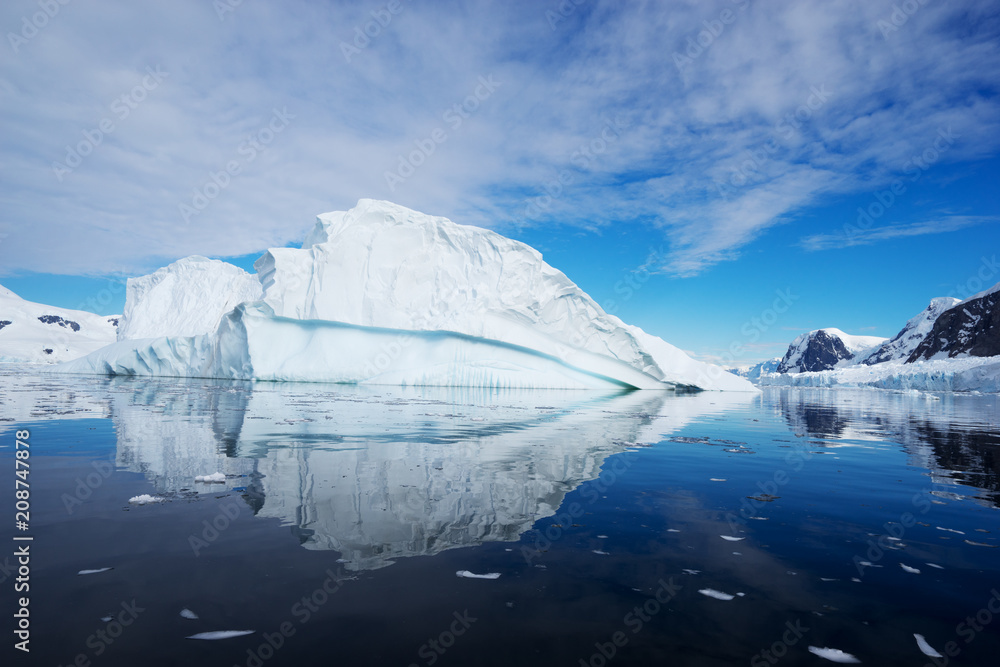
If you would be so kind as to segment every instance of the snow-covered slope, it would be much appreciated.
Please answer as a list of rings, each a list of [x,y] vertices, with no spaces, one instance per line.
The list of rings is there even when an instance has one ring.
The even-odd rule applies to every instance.
[[[759,380],[762,374],[772,373],[776,371],[782,360],[781,356],[775,358],[763,361],[753,365],[740,366],[727,369],[730,373],[746,379],[756,384]]]
[[[794,339],[775,372],[782,373],[794,373],[823,371],[846,365],[851,361],[866,356],[867,351],[885,342],[885,338],[878,337],[849,335],[836,328],[825,328],[802,334]]]
[[[119,340],[150,338],[165,336],[191,336],[214,332],[223,315],[240,303],[259,300],[263,291],[256,276],[225,262],[198,256],[192,256],[173,263],[149,275],[128,279],[126,291],[126,302],[118,336]]]
[[[895,361],[869,366],[862,364],[820,372],[808,372],[793,374],[768,374],[761,377],[760,386],[830,387],[836,386],[851,387],[873,387],[885,389],[960,392],[1000,392],[1000,356],[980,358],[948,359],[910,363]]]
[[[85,312],[54,307],[23,300],[11,291],[0,286],[0,362],[54,363],[75,359],[115,341],[117,316],[107,317]]]
[[[545,263],[535,249],[485,229],[461,225],[385,202],[363,199],[352,211],[323,214],[301,248],[271,249],[254,264],[263,290],[262,303],[244,303],[222,318],[216,333],[198,336],[174,335],[154,340],[123,341],[68,367],[67,371],[365,383],[567,388],[597,387],[688,388],[753,391],[751,384],[716,367],[695,361],[676,348],[608,314],[562,273]],[[174,323],[163,309],[187,289],[170,289],[171,298],[154,299],[145,323],[135,307],[130,312],[129,332],[150,332]],[[213,303],[244,298],[220,287]],[[164,268],[164,283],[170,275],[188,272],[186,263]],[[196,302],[178,308],[196,307],[215,313],[219,310]]]
[[[1000,282],[991,288],[969,298],[948,309],[937,317],[930,331],[910,355],[908,361],[913,362],[921,360],[962,357],[987,357],[1000,355]]]
[[[867,366],[891,361],[905,361],[926,337],[933,327],[936,320],[942,313],[957,304],[960,300],[950,297],[933,298],[925,310],[909,320],[901,331],[894,337],[876,348],[869,354],[859,361]]]

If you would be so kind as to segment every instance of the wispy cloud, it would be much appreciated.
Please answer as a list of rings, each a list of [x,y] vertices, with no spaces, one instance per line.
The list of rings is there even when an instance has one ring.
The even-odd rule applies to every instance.
[[[1000,218],[992,216],[950,216],[921,222],[868,229],[851,229],[850,233],[821,234],[804,237],[799,244],[806,250],[813,251],[868,245],[892,239],[951,232],[975,226],[999,222]]]
[[[355,45],[385,3],[242,2],[220,19],[212,3],[158,0],[133,5],[96,1],[67,5],[27,42],[0,51],[2,183],[0,274],[29,269],[73,274],[144,270],[186,254],[238,255],[301,239],[318,212],[351,207],[359,197],[386,198],[434,214],[499,229],[558,223],[592,230],[623,223],[644,225],[664,241],[661,271],[688,276],[739,256],[740,249],[778,224],[801,224],[795,216],[810,206],[888,182],[939,127],[952,127],[960,138],[942,160],[955,161],[994,155],[1000,145],[1000,19],[994,2],[930,3],[888,36],[876,24],[892,13],[893,0],[802,0],[639,3],[593,0],[554,24],[545,13],[559,9],[557,0],[469,4],[408,2],[361,48]],[[15,34],[39,6],[32,0],[13,0],[0,6],[0,24]],[[277,109],[295,117],[252,158],[240,151],[266,128]],[[212,184],[234,159],[241,168],[206,206],[186,222],[181,207],[216,191]],[[526,207],[562,177],[568,183],[539,216],[525,217]],[[717,34],[689,61],[675,62],[700,36],[707,24]],[[55,166],[76,150],[90,153],[60,181]],[[402,161],[420,166],[400,184],[386,178]],[[487,99],[473,103],[482,76],[501,84]],[[168,73],[154,89],[140,90],[149,67]],[[624,128],[611,141],[601,136],[610,119]],[[130,115],[122,119],[111,105],[126,96]],[[115,126],[97,141],[94,132],[107,117]],[[816,89],[829,92],[819,104]]]

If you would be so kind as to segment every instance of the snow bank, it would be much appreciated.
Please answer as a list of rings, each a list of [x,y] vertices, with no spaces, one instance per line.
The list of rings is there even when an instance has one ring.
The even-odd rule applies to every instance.
[[[0,285],[0,362],[41,363],[55,363],[75,359],[97,350],[114,341],[116,337],[116,316],[102,316],[82,311],[60,308],[27,301]]]

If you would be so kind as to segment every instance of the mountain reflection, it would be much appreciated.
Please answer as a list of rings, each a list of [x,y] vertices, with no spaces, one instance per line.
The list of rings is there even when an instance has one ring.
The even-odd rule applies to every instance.
[[[969,491],[953,490],[958,495],[970,495],[994,507],[1000,507],[1000,397],[992,396],[948,394],[904,393],[877,390],[849,390],[781,389],[776,402],[793,433],[831,440],[869,440],[876,438],[899,442],[915,464],[926,469],[937,484],[970,487]],[[821,449],[824,443],[814,443]]]

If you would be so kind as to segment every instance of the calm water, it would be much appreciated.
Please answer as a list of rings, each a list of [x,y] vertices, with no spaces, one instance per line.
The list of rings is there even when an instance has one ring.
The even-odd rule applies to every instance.
[[[1000,424],[999,397],[901,394],[873,391],[771,390],[755,395],[553,392],[497,392],[469,389],[436,390],[51,376],[3,366],[0,376],[0,516],[4,525],[0,567],[5,665],[443,665],[823,665],[808,646],[838,648],[871,665],[932,665],[913,639],[917,632],[955,665],[993,665],[1000,649]],[[14,535],[30,535],[30,655],[14,650],[16,561]],[[14,529],[15,431],[30,430],[30,528]],[[200,632],[252,630],[252,634],[217,640],[185,639]],[[195,476],[225,473],[225,483],[196,483]],[[128,502],[143,493],[165,500],[145,506]],[[457,577],[463,571],[496,578]]]

